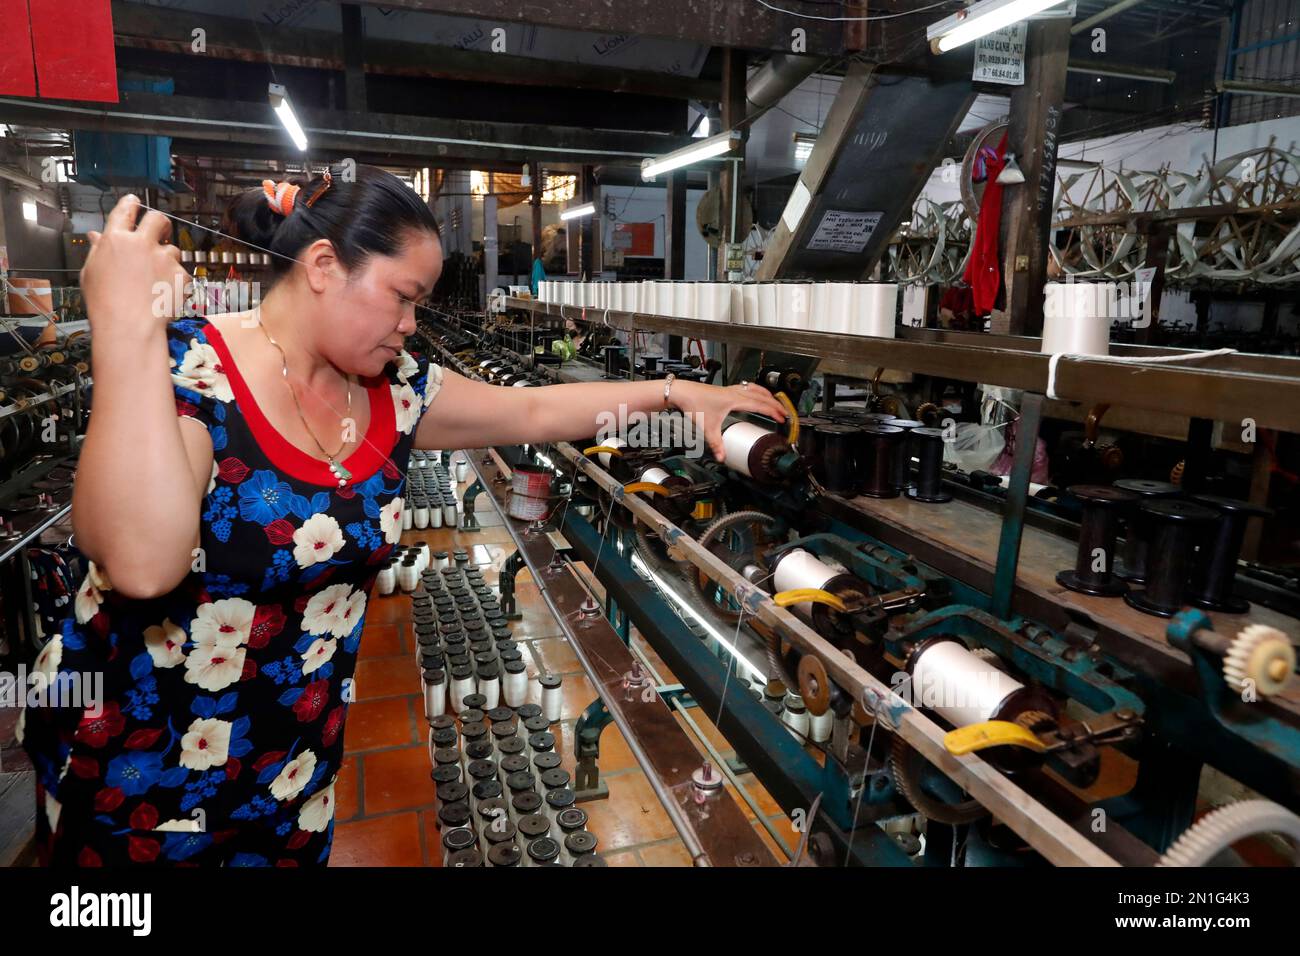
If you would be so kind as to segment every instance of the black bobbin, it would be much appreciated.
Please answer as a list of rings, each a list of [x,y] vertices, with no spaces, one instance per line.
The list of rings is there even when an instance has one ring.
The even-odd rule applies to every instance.
[[[1067,491],[1083,504],[1075,568],[1059,571],[1055,578],[1059,584],[1071,590],[1087,594],[1103,596],[1117,596],[1127,591],[1127,585],[1113,573],[1121,511],[1131,506],[1137,499],[1136,495],[1114,487],[1094,485],[1071,486]],[[1100,570],[1096,567],[1100,559]]]
[[[1140,584],[1145,581],[1147,555],[1151,530],[1149,523],[1139,507],[1134,506],[1126,515],[1125,542],[1116,569],[1116,574],[1127,582]],[[1149,500],[1174,497],[1181,493],[1178,486],[1168,482],[1145,479],[1121,479],[1112,483],[1115,487],[1131,493],[1143,500]]]
[[[818,416],[810,415],[801,417],[799,423],[799,434],[797,446],[800,455],[810,462],[814,460],[816,452],[816,429],[823,425],[832,424],[831,419]]]
[[[828,423],[817,426],[815,440],[814,475],[827,491],[835,494],[852,495],[857,490],[859,448],[862,443],[862,431],[861,427],[845,424]]]
[[[1196,545],[1218,515],[1214,509],[1183,499],[1159,499],[1142,503],[1139,507],[1152,527],[1147,563],[1145,588],[1129,590],[1124,600],[1138,610],[1161,617],[1170,617],[1184,607],[1184,593],[1190,574]]]
[[[896,463],[902,439],[906,438],[906,431],[895,426],[882,424],[870,424],[862,426],[863,437],[858,468],[861,479],[860,494],[877,498],[897,497],[900,491],[895,483]]]
[[[916,486],[908,490],[907,495],[916,500],[929,503],[941,503],[951,501],[951,496],[942,490],[942,466],[944,446],[944,433],[940,428],[922,427],[912,429],[910,433],[912,446],[912,451],[916,453],[919,462]]]
[[[924,427],[923,423],[917,420],[901,419],[892,419],[884,424],[903,429],[905,434],[899,439],[895,467],[894,484],[900,493],[906,491],[911,483],[911,468],[912,448],[911,433],[914,429]]]
[[[621,370],[625,345],[609,345],[603,347],[605,364],[604,377],[608,379],[621,378]]]
[[[1248,601],[1233,594],[1237,564],[1249,519],[1253,517],[1266,517],[1273,513],[1271,509],[1240,500],[1212,495],[1194,495],[1191,500],[1215,509],[1218,513],[1218,519],[1210,536],[1202,544],[1194,564],[1189,595],[1189,601],[1197,607],[1229,613],[1246,613],[1251,606]]]

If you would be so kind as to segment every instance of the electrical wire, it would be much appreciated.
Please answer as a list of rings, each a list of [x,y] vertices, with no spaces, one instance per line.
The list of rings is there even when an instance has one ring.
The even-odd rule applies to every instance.
[[[772,11],[803,19],[831,22],[874,22],[910,16],[951,5],[951,0],[943,0],[912,10],[894,13],[860,17],[831,17],[805,14],[775,6],[765,0],[754,0],[760,5]]]

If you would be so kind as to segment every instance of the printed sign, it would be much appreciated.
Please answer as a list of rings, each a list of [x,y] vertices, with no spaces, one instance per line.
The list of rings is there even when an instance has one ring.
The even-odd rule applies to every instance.
[[[1027,30],[1027,22],[1021,22],[993,32],[977,40],[974,51],[973,81],[1012,85],[1023,85]]]
[[[882,218],[883,212],[859,212],[827,210],[806,247],[810,250],[826,250],[857,253],[861,252]]]

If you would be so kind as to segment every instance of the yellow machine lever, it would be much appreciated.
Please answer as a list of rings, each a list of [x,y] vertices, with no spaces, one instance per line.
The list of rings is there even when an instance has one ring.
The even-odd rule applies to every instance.
[[[827,605],[840,612],[847,612],[847,607],[840,597],[824,590],[815,588],[798,588],[777,593],[771,599],[779,606],[784,607],[805,602],[819,603]]]
[[[583,453],[586,456],[602,453],[607,453],[621,458],[622,452],[619,448],[607,446],[599,445],[591,447],[585,449]]]
[[[784,406],[789,417],[787,435],[789,444],[796,445],[798,441],[800,424],[798,414],[792,402],[785,392],[778,392],[774,397]]]
[[[949,753],[960,756],[996,746],[1014,746],[1039,752],[1046,752],[1047,746],[1033,732],[1019,724],[1007,721],[991,720],[958,728],[947,733],[944,738],[944,744]]]
[[[643,492],[647,492],[663,496],[667,496],[671,495],[671,491],[664,485],[652,482],[636,482],[623,486],[624,493],[629,494]]]

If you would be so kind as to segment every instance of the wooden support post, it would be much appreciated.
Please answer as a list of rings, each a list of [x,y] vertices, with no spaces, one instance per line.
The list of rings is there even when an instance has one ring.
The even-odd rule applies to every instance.
[[[1043,316],[1043,300],[1055,186],[1058,137],[1062,117],[1070,34],[1070,21],[1064,18],[1030,22],[1028,27],[1024,86],[1014,88],[1011,97],[1007,152],[1014,154],[1026,180],[1023,184],[1008,186],[1004,192],[1002,222],[1003,274],[1006,292],[1007,327],[996,321],[991,331],[1002,334],[1041,335]]]
[[[342,37],[344,57],[344,106],[348,112],[366,112],[367,104],[363,46],[364,40],[362,14],[361,8],[355,4],[343,4],[341,8],[342,18]]]
[[[684,279],[685,232],[686,220],[685,204],[686,196],[686,171],[682,168],[666,174],[666,219],[665,234],[664,275],[665,279]]]
[[[1152,344],[1155,330],[1158,324],[1164,283],[1164,274],[1167,262],[1169,246],[1173,236],[1172,222],[1152,222],[1147,231],[1147,243],[1144,267],[1152,267],[1156,270],[1148,293],[1150,321],[1136,329],[1136,342],[1143,344]]]
[[[583,217],[579,220],[581,241],[581,272],[590,281],[596,278],[598,258],[595,254],[596,221],[599,214]],[[590,165],[582,165],[580,177],[580,203],[595,202],[595,190],[594,167]]]
[[[726,281],[727,244],[741,241],[742,237],[736,235],[744,218],[736,207],[743,201],[744,167],[743,159],[749,127],[743,127],[741,144],[734,149],[741,161],[725,163],[721,171],[719,200],[721,241],[717,250],[716,274],[719,281]],[[728,48],[723,51],[722,77],[721,130],[735,129],[745,116],[747,107],[745,91],[747,78],[747,56],[744,50]]]
[[[537,161],[532,159],[529,163],[529,172],[532,185],[530,200],[532,228],[532,253],[534,261],[543,258],[542,244],[541,204],[543,188],[541,164]]]

